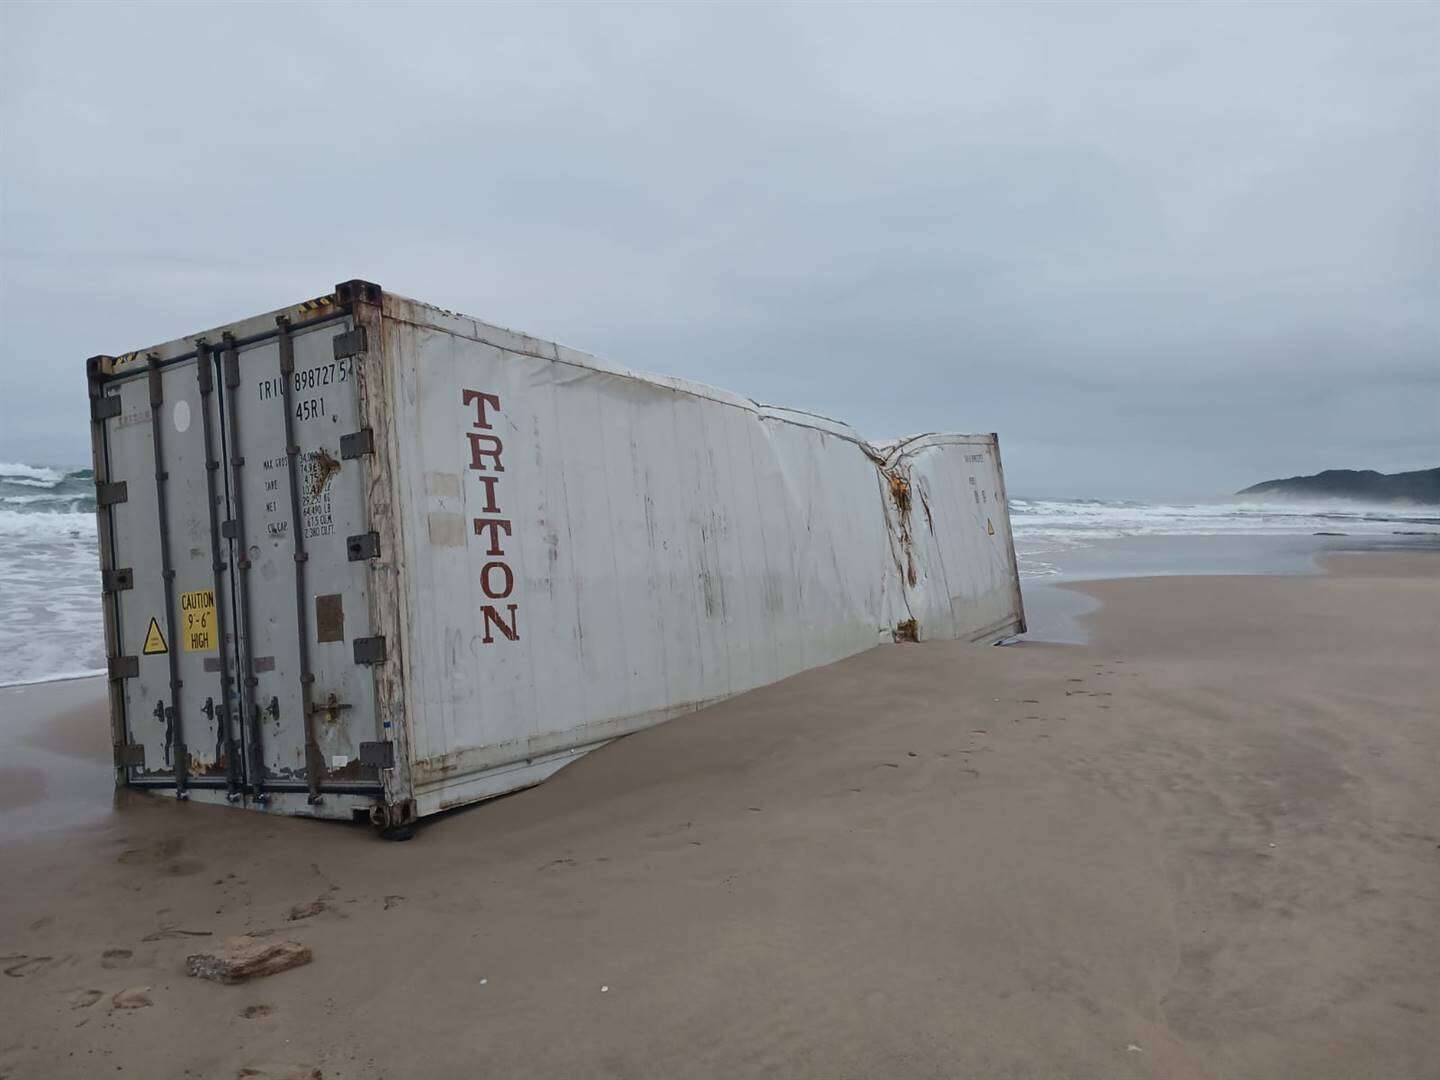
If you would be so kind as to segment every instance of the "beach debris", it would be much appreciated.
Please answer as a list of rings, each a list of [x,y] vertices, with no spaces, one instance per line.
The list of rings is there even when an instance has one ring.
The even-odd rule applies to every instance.
[[[187,957],[187,973],[192,976],[228,984],[243,982],[249,979],[271,975],[311,962],[312,953],[309,947],[293,941],[281,940],[261,940],[259,934],[248,934],[226,939],[215,953],[193,954]]]
[[[1126,1045],[1125,1050],[1128,1052],[1143,1052],[1143,1048],[1132,1043]]]
[[[609,989],[608,985],[602,985],[600,989],[600,993],[606,993]]]
[[[484,986],[488,984],[488,978],[482,977],[479,981],[479,985]]]
[[[151,989],[147,986],[127,988],[116,993],[111,998],[112,1007],[116,1009],[129,1010],[143,1008],[153,1004],[147,992]]]
[[[404,895],[394,894],[384,896],[383,900],[384,910],[389,910],[397,906],[405,900]]]

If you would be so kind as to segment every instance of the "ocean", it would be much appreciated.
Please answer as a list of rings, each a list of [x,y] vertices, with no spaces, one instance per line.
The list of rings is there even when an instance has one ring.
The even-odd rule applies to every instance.
[[[0,463],[0,686],[102,673],[105,664],[92,471],[18,463]],[[1379,538],[1421,534],[1440,539],[1440,507],[1407,509],[1282,503],[1194,502],[1152,502],[1121,500],[1013,498],[1010,506],[1021,578],[1035,582],[1063,577],[1087,552],[1112,539],[1153,536],[1222,536],[1226,535],[1311,536],[1320,533]]]
[[[0,462],[0,686],[101,672],[105,664],[92,471]]]
[[[1420,541],[1440,539],[1440,506],[1395,507],[1336,502],[1320,504],[1284,501],[1155,501],[1011,498],[1010,511],[1021,579],[1069,577],[1080,564],[1091,565],[1093,560],[1083,557],[1104,541],[1153,536],[1219,537],[1230,536],[1339,536],[1377,541],[1413,537]]]

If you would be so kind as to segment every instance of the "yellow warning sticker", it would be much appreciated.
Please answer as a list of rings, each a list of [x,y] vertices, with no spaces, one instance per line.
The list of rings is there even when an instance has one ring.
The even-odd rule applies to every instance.
[[[142,651],[143,655],[155,655],[168,653],[168,646],[156,618],[152,617],[145,637]]]
[[[991,519],[987,517],[987,535],[993,536],[995,532],[992,521]]]
[[[180,604],[182,619],[183,644],[185,651],[212,651],[218,648],[218,630],[215,609],[215,594],[213,588],[180,593]]]

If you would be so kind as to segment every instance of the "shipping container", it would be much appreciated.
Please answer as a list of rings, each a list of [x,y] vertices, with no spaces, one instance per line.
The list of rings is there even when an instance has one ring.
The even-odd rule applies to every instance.
[[[933,434],[873,445],[834,419],[758,403],[682,379],[640,374],[593,357],[352,281],[320,298],[146,350],[88,361],[116,783],[273,812],[368,820],[398,834],[419,817],[528,786],[611,739],[885,642],[933,638],[995,641],[1025,630],[997,436]]]

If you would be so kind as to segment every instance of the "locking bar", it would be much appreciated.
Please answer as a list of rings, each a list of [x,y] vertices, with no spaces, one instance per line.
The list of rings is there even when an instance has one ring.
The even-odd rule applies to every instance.
[[[214,391],[212,351],[203,338],[197,340],[197,376],[200,393],[212,560],[212,576],[219,641],[218,651],[221,689],[215,709],[215,721],[223,732],[226,754],[227,798],[234,800],[242,790],[241,757],[234,730],[232,702],[233,682],[225,640],[226,615],[225,594],[222,577],[227,565],[222,555],[222,540],[217,477],[221,464],[215,455],[214,425],[211,416],[211,401]]]
[[[237,607],[239,646],[239,663],[243,665],[243,677],[238,688],[238,709],[242,727],[242,739],[247,742],[251,759],[250,787],[260,801],[265,801],[263,735],[254,695],[257,680],[255,675],[252,635],[250,580],[251,562],[249,558],[244,523],[244,476],[245,458],[241,452],[240,379],[237,342],[232,334],[224,333],[220,361],[226,391],[223,397],[226,412],[233,516],[221,524],[221,536],[229,542],[232,562],[238,573]]]
[[[155,471],[159,550],[161,563],[167,639],[171,647],[166,650],[169,678],[169,710],[172,720],[174,742],[180,747],[184,747],[183,714],[179,708],[178,693],[181,686],[176,627],[174,585],[175,574],[171,551],[168,506],[168,472],[165,467],[162,407],[164,402],[163,383],[158,355],[151,353],[147,357],[152,446]],[[177,798],[185,798],[188,781],[188,756],[182,752],[177,752],[174,759],[174,767]]]
[[[293,404],[294,347],[289,318],[280,315],[277,319],[280,370],[291,511],[291,533],[293,544],[295,595],[303,717],[305,736],[306,777],[309,803],[313,805],[320,801],[319,785],[322,759],[315,733],[312,694],[314,679],[311,663],[309,640],[310,633],[306,583],[308,555],[306,551],[301,503],[300,448],[295,438]]]

